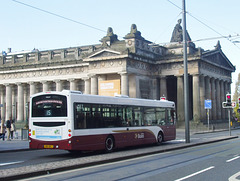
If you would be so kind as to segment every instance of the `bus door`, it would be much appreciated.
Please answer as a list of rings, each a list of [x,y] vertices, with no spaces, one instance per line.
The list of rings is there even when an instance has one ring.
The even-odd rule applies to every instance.
[[[164,132],[164,140],[166,141],[171,140],[176,138],[176,133],[175,118],[175,111],[171,109],[166,109],[165,116],[165,122],[163,126],[160,126],[163,128]]]
[[[127,114],[128,126],[127,128],[129,132],[128,137],[129,135],[129,140],[131,143],[131,145],[143,144],[146,142],[146,138],[148,138],[148,132],[142,127],[144,123],[143,120],[143,116],[142,111],[143,113],[143,108],[141,107],[135,106],[137,107],[131,107],[127,109]]]
[[[126,133],[125,131],[126,135],[125,134],[126,138],[126,143],[129,145],[133,145],[134,143],[134,127],[133,129],[134,123],[133,108],[134,107],[126,107],[125,110],[125,123]]]

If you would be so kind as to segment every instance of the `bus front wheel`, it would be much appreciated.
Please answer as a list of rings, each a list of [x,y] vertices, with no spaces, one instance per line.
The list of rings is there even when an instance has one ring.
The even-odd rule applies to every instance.
[[[105,141],[105,151],[108,152],[108,153],[113,151],[114,147],[114,140],[113,135],[112,137],[111,135],[107,137]]]
[[[164,139],[163,134],[162,132],[159,132],[157,138],[157,145],[161,145]]]

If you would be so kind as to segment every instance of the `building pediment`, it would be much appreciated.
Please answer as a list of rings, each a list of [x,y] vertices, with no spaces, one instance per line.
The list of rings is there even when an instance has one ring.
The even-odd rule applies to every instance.
[[[121,54],[120,52],[107,49],[103,49],[103,50],[97,52],[89,56],[88,58],[105,57],[110,56],[117,56]]]
[[[235,70],[235,66],[232,65],[232,64],[222,51],[221,49],[215,49],[215,50],[203,52],[201,58],[203,60],[210,63],[223,68],[232,72],[236,71]]]
[[[105,49],[98,51],[92,54],[83,60],[84,61],[94,61],[99,60],[110,59],[114,59],[119,58],[126,57],[126,55],[122,55],[121,52],[116,51],[109,49]]]

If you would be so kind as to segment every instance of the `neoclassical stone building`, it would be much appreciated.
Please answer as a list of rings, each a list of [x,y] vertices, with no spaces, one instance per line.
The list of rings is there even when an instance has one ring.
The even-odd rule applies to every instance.
[[[29,98],[32,94],[43,91],[60,91],[64,89],[79,90],[86,94],[99,94],[100,88],[100,82],[109,82],[118,80],[119,84],[119,93],[125,95],[132,97],[152,99],[158,99],[163,95],[176,103],[178,123],[184,122],[183,75],[184,71],[183,62],[183,50],[181,42],[178,42],[179,34],[181,39],[181,27],[179,23],[177,29],[180,33],[173,33],[172,42],[164,46],[157,45],[153,45],[151,41],[145,40],[137,29],[136,25],[133,24],[129,33],[121,41],[113,32],[112,28],[108,28],[107,35],[100,40],[101,44],[43,51],[34,50],[28,52],[10,53],[12,52],[4,53],[0,56],[0,93],[1,113],[2,120],[6,120],[10,117],[14,118],[18,127],[24,126],[28,117]],[[188,49],[189,93],[190,93],[190,118],[195,120],[202,121],[206,120],[206,111],[204,108],[204,99],[212,99],[212,108],[210,112],[210,120],[226,120],[227,116],[221,105],[225,98],[225,94],[230,91],[231,77],[231,73],[235,71],[235,68],[224,54],[221,49],[219,41],[214,49],[206,51],[200,48],[196,48],[189,38]]]

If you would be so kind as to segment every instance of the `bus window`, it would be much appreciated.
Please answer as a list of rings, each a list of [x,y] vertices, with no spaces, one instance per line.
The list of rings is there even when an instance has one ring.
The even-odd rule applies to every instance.
[[[134,121],[134,126],[139,126],[143,125],[142,113],[142,109],[144,108],[139,107],[134,107],[133,110],[134,115],[133,113],[134,120],[133,123]]]
[[[117,118],[116,116],[117,127],[121,127],[124,126],[125,114],[125,107],[123,106],[118,106],[117,109]]]
[[[175,114],[174,110],[170,109],[165,110],[167,111],[166,120],[167,120],[167,124],[170,125],[174,125],[175,115]]]
[[[82,129],[86,128],[86,118],[84,114],[84,111],[83,104],[74,103],[74,128],[77,129]]]
[[[92,122],[92,126],[90,127],[94,128],[98,128],[101,127],[102,123],[101,108],[101,106],[97,104],[93,104],[95,105],[91,105],[91,111],[92,115],[91,113],[92,118],[91,120]]]
[[[103,122],[103,126],[106,127],[121,127],[122,125],[123,120],[124,110],[122,106],[112,105],[101,105],[102,107]]]
[[[144,114],[144,125],[156,125],[156,122],[155,109],[150,107],[151,108],[145,107]]]
[[[126,122],[126,126],[134,126],[133,117],[133,111],[132,107],[127,107],[126,110],[126,120],[125,120]]]
[[[156,108],[156,114],[157,124],[160,125],[166,125],[166,112],[165,108]]]
[[[43,95],[35,97],[32,100],[32,117],[67,117],[67,101],[66,96],[50,94],[46,94],[48,95]]]

